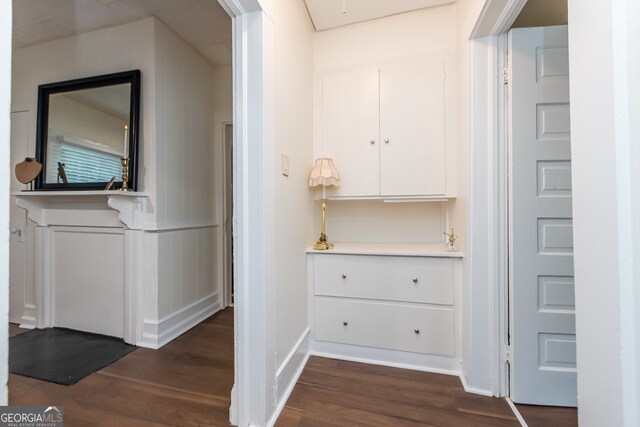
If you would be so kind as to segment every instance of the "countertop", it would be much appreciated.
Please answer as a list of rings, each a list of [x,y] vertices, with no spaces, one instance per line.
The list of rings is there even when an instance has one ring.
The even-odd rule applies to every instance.
[[[307,248],[307,253],[312,254],[342,254],[365,255],[411,256],[424,257],[438,257],[461,258],[465,255],[461,252],[446,252],[444,243],[427,244],[417,243],[364,243],[342,242],[334,242],[335,247],[330,250],[316,250],[312,248]]]

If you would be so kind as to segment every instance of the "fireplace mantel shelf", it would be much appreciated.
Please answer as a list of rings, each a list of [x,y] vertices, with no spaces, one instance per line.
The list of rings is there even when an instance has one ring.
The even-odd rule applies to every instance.
[[[140,192],[128,192],[115,190],[113,191],[26,191],[12,192],[11,195],[16,197],[16,205],[28,211],[28,217],[40,226],[54,225],[57,218],[63,215],[72,215],[76,216],[77,225],[85,225],[82,213],[88,211],[114,210],[118,212],[119,221],[129,229],[142,230],[145,210],[145,202],[148,197],[148,193]],[[114,224],[104,224],[105,226]]]

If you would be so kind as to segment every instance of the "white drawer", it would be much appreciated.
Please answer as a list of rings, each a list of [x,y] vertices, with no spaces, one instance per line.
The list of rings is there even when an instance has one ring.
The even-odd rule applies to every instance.
[[[424,303],[450,305],[454,304],[453,281],[453,260],[446,258],[341,255],[323,255],[314,255],[314,294],[319,295]]]
[[[407,306],[390,303],[389,304],[318,296],[315,300],[315,340],[390,349],[452,357],[455,351],[455,325],[453,308],[444,307],[440,308]]]

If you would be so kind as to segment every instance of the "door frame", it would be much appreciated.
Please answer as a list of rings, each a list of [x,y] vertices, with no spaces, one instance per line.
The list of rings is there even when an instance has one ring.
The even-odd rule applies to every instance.
[[[234,384],[231,394],[230,422],[237,426],[265,425],[271,411],[269,402],[273,392],[273,379],[264,367],[274,363],[272,352],[268,351],[271,344],[266,333],[268,311],[267,296],[268,274],[265,268],[267,254],[265,244],[268,227],[265,205],[271,196],[267,181],[264,177],[264,158],[270,155],[269,147],[273,147],[273,118],[268,107],[273,101],[273,94],[269,83],[273,68],[271,54],[273,31],[269,11],[262,6],[272,6],[267,0],[217,0],[232,18],[233,47],[232,51],[233,97],[233,120],[234,125],[233,146],[233,197],[235,302],[234,307]]]
[[[12,47],[11,43],[12,25],[12,2],[1,2],[0,8],[0,49],[10,54],[0,56],[0,159],[5,159],[0,168],[0,296],[0,324],[8,325],[9,293],[9,259],[10,195],[11,179],[9,163],[10,155],[10,122],[11,100],[11,57]],[[0,405],[7,406],[8,400],[8,328],[3,326],[0,330]]]
[[[269,378],[266,366],[275,364],[270,349],[271,344],[266,335],[266,325],[268,301],[266,289],[267,285],[265,234],[269,232],[266,226],[265,201],[272,196],[269,185],[263,182],[264,174],[263,159],[270,155],[274,137],[272,108],[265,108],[273,103],[273,91],[270,84],[273,71],[272,50],[273,24],[263,6],[273,4],[266,0],[218,0],[232,18],[233,50],[234,136],[234,211],[235,235],[236,308],[234,312],[234,388],[231,394],[230,418],[233,424],[241,426],[265,425],[272,408],[268,403],[273,394],[273,377]],[[9,210],[10,172],[8,167],[0,167],[0,258],[0,291],[5,297],[0,299],[0,323],[8,323],[8,296]],[[11,79],[11,55],[4,55],[0,60],[0,128],[0,158],[9,159]],[[8,330],[0,327],[0,406],[8,403]],[[11,53],[12,2],[3,2],[0,8],[0,45]]]
[[[508,345],[509,306],[508,295],[509,278],[508,259],[508,202],[507,113],[507,91],[504,84],[507,48],[507,32],[528,0],[487,0],[471,34],[469,42],[470,69],[469,130],[469,150],[470,168],[468,224],[470,264],[468,268],[468,279],[473,288],[469,295],[468,335],[471,339],[467,353],[467,367],[464,373],[470,385],[469,390],[495,396],[509,396],[509,375],[507,363],[511,357]],[[473,310],[472,307],[486,307],[486,310]]]

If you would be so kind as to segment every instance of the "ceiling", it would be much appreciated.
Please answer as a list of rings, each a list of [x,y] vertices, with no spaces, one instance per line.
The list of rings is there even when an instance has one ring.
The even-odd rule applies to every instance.
[[[215,66],[231,65],[232,35],[231,19],[216,0],[13,0],[13,48],[20,48],[116,25],[132,22],[150,16],[156,16],[206,58]]]
[[[116,25],[131,22],[151,16],[157,17],[192,46],[215,66],[231,65],[232,41],[231,19],[216,0],[13,0],[13,48],[20,48]],[[371,20],[428,7],[454,3],[456,0],[299,0],[305,2],[314,26],[318,31]]]
[[[50,97],[65,97],[95,109],[99,110],[128,122],[130,111],[130,105],[131,83],[116,85],[73,91],[51,94]]]
[[[428,7],[454,3],[456,0],[304,0],[315,28],[318,31],[371,20]]]
[[[559,25],[567,25],[568,21],[568,7],[567,0],[529,0],[525,5],[513,24],[511,28],[520,28]]]

